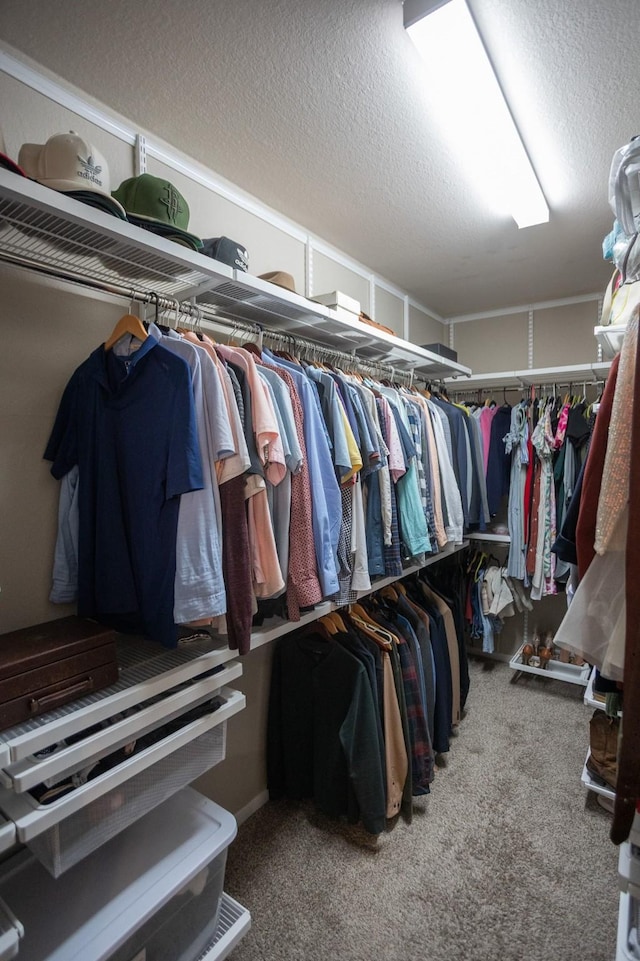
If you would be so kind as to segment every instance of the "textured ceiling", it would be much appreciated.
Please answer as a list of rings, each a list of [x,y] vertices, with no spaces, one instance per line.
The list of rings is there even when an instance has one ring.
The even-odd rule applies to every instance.
[[[454,156],[438,134],[431,92],[423,88],[419,58],[403,28],[400,0],[113,0],[99,5],[70,0],[1,0],[0,37],[64,79],[176,146],[394,283],[443,316],[569,296],[603,289],[610,271],[601,258],[601,241],[613,221],[607,202],[607,179],[612,153],[640,127],[637,105],[640,71],[637,43],[640,10],[635,0],[469,0],[551,209],[551,223],[519,231],[512,220],[487,210],[468,176],[474,149]]]

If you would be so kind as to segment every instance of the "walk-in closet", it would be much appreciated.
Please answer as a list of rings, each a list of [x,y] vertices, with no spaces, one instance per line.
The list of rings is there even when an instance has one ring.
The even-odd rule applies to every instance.
[[[371,961],[521,961],[633,961],[640,958],[640,764],[637,505],[640,435],[636,408],[640,304],[638,112],[628,92],[639,78],[633,1],[528,4],[506,0],[321,0],[315,4],[128,0],[88,10],[73,1],[4,0],[0,22],[0,961]]]

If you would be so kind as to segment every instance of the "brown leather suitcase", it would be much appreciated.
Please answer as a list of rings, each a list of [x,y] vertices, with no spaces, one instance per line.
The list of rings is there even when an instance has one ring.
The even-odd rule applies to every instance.
[[[115,632],[91,621],[71,616],[0,635],[0,731],[108,686],[119,678],[115,643],[117,636]]]

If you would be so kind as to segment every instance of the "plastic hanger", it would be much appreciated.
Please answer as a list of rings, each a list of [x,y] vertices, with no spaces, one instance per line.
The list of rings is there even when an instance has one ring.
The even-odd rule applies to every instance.
[[[392,649],[393,643],[392,636],[378,625],[374,625],[363,619],[352,611],[349,614],[350,619],[369,637],[379,646],[383,649],[389,651]]]
[[[370,627],[370,629],[376,632],[381,636],[392,646],[395,640],[394,635],[380,625],[371,615],[366,608],[361,605],[356,603],[349,607],[349,615],[353,614]]]

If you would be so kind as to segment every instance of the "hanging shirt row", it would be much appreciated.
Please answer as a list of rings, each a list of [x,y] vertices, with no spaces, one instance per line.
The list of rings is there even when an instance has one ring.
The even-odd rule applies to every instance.
[[[583,398],[551,396],[524,400],[517,404],[470,406],[470,413],[481,425],[483,459],[486,476],[489,514],[493,517],[499,512],[504,498],[508,498],[508,526],[510,545],[506,574],[530,587],[530,599],[537,600],[546,595],[556,593],[559,585],[564,585],[569,575],[569,565],[553,556],[552,547],[561,528],[584,461],[593,420],[590,407]]]
[[[319,811],[331,817],[344,817],[378,835],[401,813],[410,822],[413,797],[429,794],[434,780],[436,757],[449,751],[450,738],[457,733],[469,688],[468,668],[464,646],[459,566],[453,558],[446,561],[445,589],[433,566],[381,590],[343,612],[327,615],[308,627],[279,638],[274,654],[269,705],[267,763],[268,786],[271,799],[312,800]]]
[[[483,528],[488,517],[479,428],[464,410],[435,395],[374,380],[268,350],[217,344],[206,335],[140,325],[140,331],[118,331],[74,372],[64,392],[46,452],[54,477],[62,480],[51,601],[78,601],[78,614],[175,646],[182,626],[228,633],[230,647],[248,652],[253,621],[276,612],[293,620],[325,598],[343,606],[371,587],[372,578],[402,575],[403,563],[460,542],[468,525]]]

